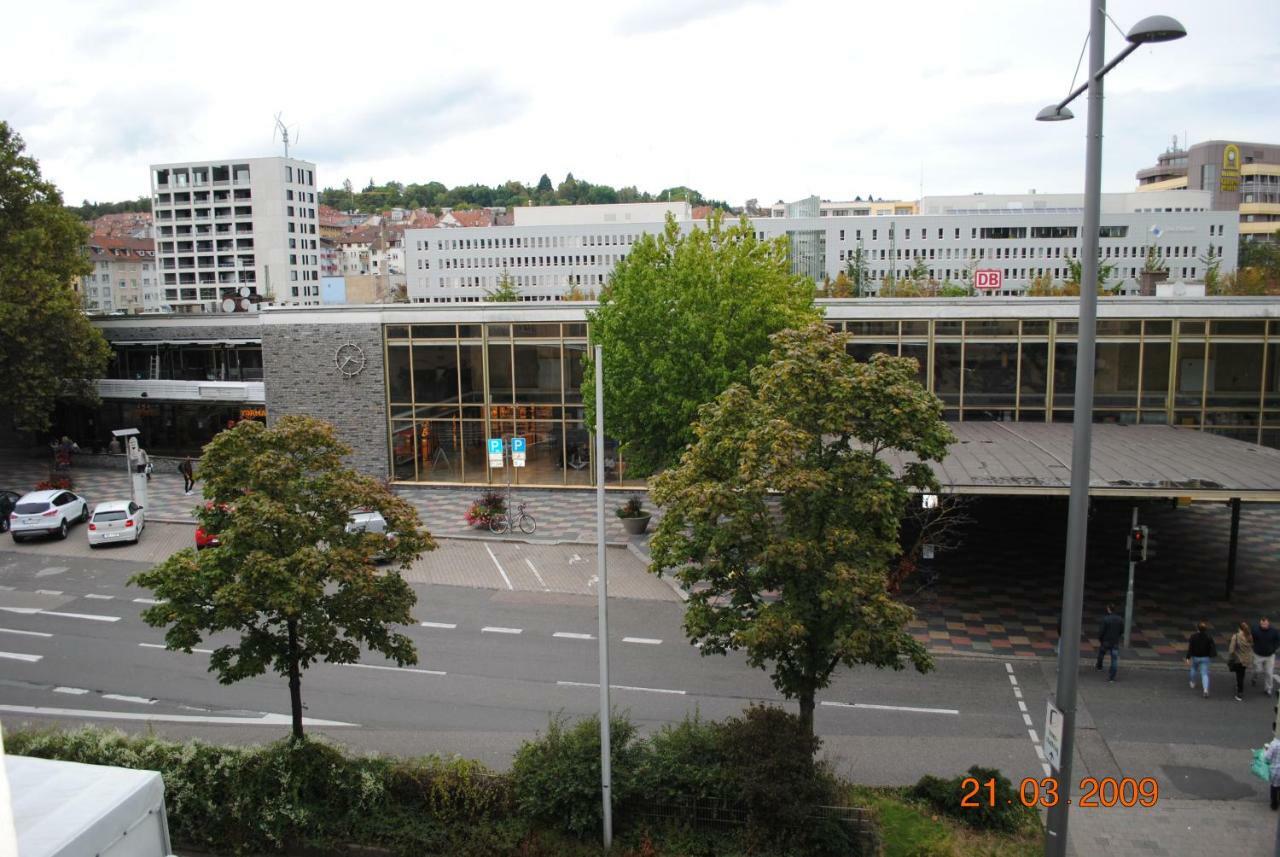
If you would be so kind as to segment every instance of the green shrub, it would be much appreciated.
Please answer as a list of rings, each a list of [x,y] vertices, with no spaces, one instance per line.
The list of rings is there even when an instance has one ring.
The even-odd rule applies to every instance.
[[[834,778],[815,758],[821,741],[805,732],[798,717],[777,707],[752,705],[739,717],[729,718],[718,725],[720,753],[729,796],[743,804],[755,825],[780,834],[801,829],[815,806],[831,803],[835,799]]]
[[[517,807],[525,817],[577,836],[598,835],[602,824],[599,720],[593,715],[570,726],[560,716],[551,721],[545,734],[523,744],[517,752],[512,766],[512,780]],[[627,804],[636,794],[636,777],[646,750],[643,743],[636,741],[636,728],[629,720],[615,716],[610,719],[612,801],[616,811]]]
[[[909,793],[911,797],[927,804],[937,811],[958,820],[975,829],[1011,832],[1020,829],[1034,813],[1033,809],[1025,807],[1010,780],[995,769],[972,766],[965,775],[946,779],[928,775],[921,778]],[[962,783],[967,778],[975,778],[982,785],[978,794],[971,803],[976,802],[978,806],[962,806],[961,802],[972,790],[972,785],[965,787]],[[996,781],[994,805],[985,783],[992,779]]]
[[[648,739],[649,753],[644,756],[637,777],[638,792],[653,801],[666,802],[689,799],[725,798],[731,789],[723,769],[721,753],[722,731],[718,725],[694,715],[675,725],[665,725]]]

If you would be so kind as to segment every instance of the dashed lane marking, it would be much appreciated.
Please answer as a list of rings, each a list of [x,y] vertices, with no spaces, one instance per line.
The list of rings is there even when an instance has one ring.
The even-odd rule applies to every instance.
[[[502,634],[517,635],[522,633],[522,629],[496,626],[486,626],[481,629],[482,633],[495,633]]]
[[[89,690],[80,688],[61,686],[53,687],[53,692],[72,695],[83,695],[89,693]]]
[[[155,600],[157,599],[139,598],[135,598],[131,600],[135,603],[150,605],[157,605],[167,603],[167,600],[163,599]]]
[[[451,630],[457,628],[456,623],[431,622],[423,621],[418,624],[422,627],[430,628],[447,629]]]
[[[253,717],[183,715],[143,712],[129,712],[8,705],[0,704],[0,711],[36,716],[55,716],[88,719],[129,720],[163,722],[261,726],[266,725],[287,727],[292,724],[292,716],[280,714],[261,714]],[[356,727],[360,724],[308,718],[303,717],[303,725],[338,727]]]
[[[1033,722],[1023,698],[1023,693],[1014,674],[1012,663],[1006,662],[1005,667],[1023,720],[1034,749],[1041,763],[1045,776],[1052,776],[1052,768],[1047,762],[1040,738],[1033,726]]]
[[[819,705],[831,707],[917,713],[940,714],[959,716],[960,710],[951,709],[905,706],[895,706],[878,704],[858,703],[846,703],[835,701],[821,701]]]
[[[53,596],[60,596],[64,594],[64,592],[60,590],[35,589],[36,594],[48,595]]]
[[[17,629],[0,628],[0,633],[6,633],[18,635],[39,637],[44,638],[50,638],[54,635],[50,633]]]
[[[37,655],[21,653],[16,653],[0,651],[0,659],[20,661],[32,663],[36,663],[43,659],[43,655]]]
[[[590,634],[570,632],[554,632],[552,636],[556,638],[582,640],[594,640],[595,636]]]
[[[414,673],[438,676],[444,676],[448,674],[443,671],[415,668],[380,665],[371,665],[352,663],[339,665],[341,666],[377,670],[381,670],[397,672]]]
[[[486,542],[485,548],[506,584],[508,590],[515,590],[510,579],[488,544]]]
[[[84,596],[88,599],[99,600],[114,600],[116,596],[110,595],[106,595],[94,593],[91,593]]]
[[[118,694],[102,694],[103,698],[117,701],[149,705],[155,704],[157,699]]]
[[[138,643],[139,647],[150,648],[155,649],[168,650],[168,647],[163,644],[147,643]],[[201,648],[192,648],[191,653],[213,654],[213,650]],[[169,650],[179,653],[185,653],[180,650]]]
[[[657,688],[609,684],[610,689],[654,693],[672,695],[686,695],[686,691],[682,690]],[[600,687],[599,683],[563,681],[557,681],[557,686],[596,688]]]
[[[661,639],[653,638],[631,637],[624,637],[622,641],[625,643],[629,643],[647,645],[659,645],[663,642]]]
[[[3,611],[27,615],[42,615],[55,617],[107,622],[117,622],[122,617],[97,614],[86,614],[52,611],[35,608],[0,607]]]

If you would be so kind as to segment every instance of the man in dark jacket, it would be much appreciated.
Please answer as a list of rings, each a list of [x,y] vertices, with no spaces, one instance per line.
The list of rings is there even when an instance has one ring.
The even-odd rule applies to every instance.
[[[1123,636],[1124,624],[1122,618],[1114,613],[1112,605],[1107,605],[1105,614],[1102,619],[1098,634],[1099,646],[1096,662],[1096,670],[1102,670],[1104,656],[1110,654],[1109,681],[1115,681],[1117,672],[1119,646]]]
[[[1262,673],[1264,677],[1264,692],[1269,696],[1273,691],[1273,674],[1277,650],[1280,649],[1280,631],[1270,624],[1268,618],[1264,616],[1253,629],[1253,674],[1251,680],[1251,685],[1257,687],[1258,673]]]

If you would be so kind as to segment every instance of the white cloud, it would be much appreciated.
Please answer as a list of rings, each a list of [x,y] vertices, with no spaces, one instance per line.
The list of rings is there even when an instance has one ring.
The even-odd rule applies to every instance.
[[[725,201],[792,199],[805,195],[915,197],[923,183],[928,193],[1071,191],[1083,182],[1084,104],[1075,123],[1034,123],[1035,111],[1067,90],[1087,25],[1082,6],[1050,0],[868,4],[815,0],[633,0],[611,5],[583,0],[366,7],[334,3],[74,3],[52,0],[17,8],[0,34],[0,117],[12,122],[69,200],[127,198],[148,192],[147,164],[174,160],[271,154],[274,113],[302,131],[296,155],[318,161],[321,183],[440,180],[447,184],[536,180],[541,173],[652,190],[683,183]],[[1163,0],[1158,10],[1135,0],[1113,0],[1108,11],[1124,28],[1154,11],[1175,15],[1191,33],[1184,41],[1142,48],[1108,77],[1104,188],[1125,191],[1173,135],[1280,142],[1279,7],[1271,0],[1209,5],[1198,0]],[[1123,45],[1114,28],[1107,34],[1109,56]]]

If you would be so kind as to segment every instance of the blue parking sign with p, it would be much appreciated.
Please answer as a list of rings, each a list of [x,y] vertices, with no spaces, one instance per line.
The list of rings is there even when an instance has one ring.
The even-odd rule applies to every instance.
[[[526,450],[526,439],[523,437],[516,437],[512,439],[512,453],[524,453]]]
[[[503,451],[503,442],[501,438],[490,438],[488,441],[488,452],[490,456],[497,455],[502,455]]]

